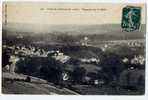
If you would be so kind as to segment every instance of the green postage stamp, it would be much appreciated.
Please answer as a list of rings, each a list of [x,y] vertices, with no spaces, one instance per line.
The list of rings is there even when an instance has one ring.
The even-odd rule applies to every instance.
[[[121,26],[124,31],[129,31],[127,32],[139,30],[140,26],[141,18],[141,7],[131,6],[127,6],[123,8],[122,13],[122,21]]]

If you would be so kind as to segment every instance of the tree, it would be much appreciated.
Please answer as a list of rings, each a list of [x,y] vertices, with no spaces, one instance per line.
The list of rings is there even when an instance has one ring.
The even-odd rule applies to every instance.
[[[108,53],[108,55],[107,53],[101,63],[102,69],[106,74],[108,74],[110,81],[116,80],[116,82],[119,78],[120,74],[123,70],[124,68],[124,63],[123,65],[122,61],[119,56],[113,53]]]
[[[73,73],[73,75],[72,75],[75,82],[80,83],[82,83],[86,74],[86,69],[82,67],[75,67]]]

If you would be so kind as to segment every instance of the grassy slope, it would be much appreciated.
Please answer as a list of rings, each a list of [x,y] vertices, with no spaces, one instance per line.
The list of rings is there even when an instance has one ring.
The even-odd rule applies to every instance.
[[[3,78],[2,89],[2,93],[7,94],[64,94],[68,95],[73,94],[78,94],[74,92],[65,88],[61,89],[57,88],[49,83],[48,83],[44,80],[37,78],[33,77],[31,78],[32,80],[31,82],[19,81],[14,81],[12,82],[7,79],[25,79],[26,76],[24,75],[16,74],[12,74],[4,72],[3,73],[2,77],[3,76],[2,80]]]

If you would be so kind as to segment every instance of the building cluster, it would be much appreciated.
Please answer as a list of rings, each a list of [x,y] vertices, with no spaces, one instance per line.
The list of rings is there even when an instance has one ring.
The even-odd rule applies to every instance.
[[[50,51],[45,51],[44,49],[36,48],[33,46],[26,47],[24,46],[19,47],[21,46],[16,46],[15,53],[15,55],[19,55],[30,56],[36,56],[43,57],[47,57],[47,56],[49,52]]]
[[[141,55],[137,55],[139,56],[135,55],[132,59],[130,59],[126,57],[123,59],[121,60],[125,63],[136,64],[144,65],[145,63],[145,57]]]
[[[94,63],[98,64],[100,61],[100,59],[95,58],[91,57],[93,58],[82,58],[79,60],[83,63]]]
[[[12,51],[11,52],[11,55],[19,56],[23,56],[26,57],[24,56],[37,57],[48,57],[49,55],[56,59],[57,60],[61,60],[62,62],[62,59],[67,59],[71,57],[67,56],[63,53],[58,50],[45,50],[41,48],[37,48],[33,46],[27,46],[27,47],[23,45],[24,46],[8,46],[4,45],[3,48],[4,49],[7,51],[8,50]]]
[[[106,44],[111,45],[116,45],[125,44],[129,46],[130,47],[139,47],[143,46],[143,45],[145,42],[145,40],[141,39],[137,40],[139,39],[135,40],[116,40],[108,41],[104,41]]]
[[[25,57],[47,57],[49,56],[62,63],[66,63],[70,58],[70,56],[68,56],[58,50],[51,50],[47,51],[43,49],[37,48],[36,48],[33,46],[25,47],[27,46],[9,46],[3,45],[3,52],[6,52],[7,55],[9,55],[9,59],[8,64],[7,63],[4,67],[4,70],[11,71],[9,72],[14,73],[15,67],[16,67],[16,63],[20,60],[20,56],[22,60]]]
[[[63,55],[65,54],[61,52],[57,50],[58,51],[52,51],[53,55],[52,58],[54,58],[54,59],[63,63],[65,63],[72,57],[65,55]]]

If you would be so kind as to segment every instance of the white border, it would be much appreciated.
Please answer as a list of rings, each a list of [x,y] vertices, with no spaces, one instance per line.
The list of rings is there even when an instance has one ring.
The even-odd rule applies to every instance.
[[[1,0],[4,1],[17,1],[22,2],[26,1],[37,2],[44,2],[42,1],[49,2],[73,2],[71,3],[76,2],[86,2],[91,3],[92,2],[96,2],[101,3],[99,2],[104,3],[144,3],[148,1],[146,0]]]
[[[89,95],[81,96],[74,95],[72,96],[54,95],[5,95],[1,94],[1,90],[0,93],[0,100],[48,100],[46,99],[53,100],[59,100],[57,99],[66,100],[148,100],[148,84],[146,84],[146,88],[145,91],[146,89],[145,95],[141,96],[111,96],[101,95],[95,96],[97,95],[93,96]],[[93,2],[98,3],[147,3],[147,7],[148,5],[148,0],[19,0],[21,1],[17,0],[0,0],[0,23],[1,21],[0,26],[0,33],[3,33],[1,32],[2,28],[2,2],[5,1],[17,1],[22,2],[26,1],[33,2],[44,2],[42,1],[49,2],[70,2],[75,3],[73,2],[78,3],[82,2],[89,3],[95,3]],[[148,41],[147,41],[146,42],[146,83],[148,83],[148,70],[147,66],[148,64],[147,60],[148,56]],[[0,34],[0,47],[2,46],[2,37]],[[0,81],[0,91],[1,89],[1,79]],[[148,33],[148,26],[147,24],[147,30],[146,34],[147,33]],[[148,34],[147,34],[146,35],[146,41],[148,36]],[[0,65],[2,65],[1,62],[1,58],[0,61]],[[1,77],[1,72],[0,73],[0,79]],[[0,54],[1,52],[2,54],[1,50],[0,48]],[[148,24],[148,19],[147,21],[146,19],[147,23]],[[0,71],[1,71],[1,67],[0,66]],[[148,14],[148,9],[147,12]]]

